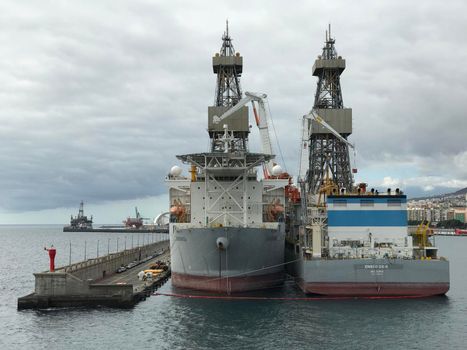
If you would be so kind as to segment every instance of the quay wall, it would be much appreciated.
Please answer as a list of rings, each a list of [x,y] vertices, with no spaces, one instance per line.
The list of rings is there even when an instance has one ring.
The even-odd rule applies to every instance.
[[[114,274],[120,265],[126,265],[135,260],[141,260],[157,252],[168,249],[168,241],[162,241],[108,255],[76,263],[56,269],[54,273],[48,272],[35,273],[35,293],[40,296],[79,295],[99,295],[108,293],[125,297],[132,294],[132,286],[116,285],[112,286],[95,284],[104,278]]]
[[[35,273],[35,291],[27,296],[18,298],[18,310],[27,309],[41,309],[53,307],[67,307],[80,306],[91,307],[101,305],[122,308],[129,308],[150,295],[151,291],[163,284],[170,276],[170,268],[159,275],[154,279],[136,282],[132,277],[130,282],[115,283],[121,278],[117,278],[112,284],[107,278],[114,274],[120,265],[127,265],[131,262],[137,260],[144,261],[147,257],[152,256],[156,253],[165,253],[160,259],[166,260],[169,248],[169,241],[162,241],[108,255],[61,267],[52,272],[47,271]],[[150,260],[144,263],[146,267],[159,259],[158,255]]]
[[[120,252],[114,253],[97,258],[89,259],[85,261],[62,267],[56,270],[56,272],[65,272],[73,275],[81,280],[86,281],[90,280],[97,281],[114,274],[119,266],[126,265],[135,260],[141,260],[167,247],[167,241],[163,241],[143,246],[125,250]]]

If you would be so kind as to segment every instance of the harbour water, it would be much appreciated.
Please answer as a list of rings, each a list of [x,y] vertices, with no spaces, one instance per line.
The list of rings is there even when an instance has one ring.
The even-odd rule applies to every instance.
[[[153,296],[130,310],[100,309],[53,309],[41,311],[16,311],[17,298],[33,292],[34,286],[33,272],[47,270],[48,258],[42,247],[52,244],[57,248],[57,266],[66,265],[70,259],[70,241],[72,262],[84,259],[84,246],[87,258],[96,257],[98,242],[100,255],[117,250],[122,248],[162,238],[151,234],[99,233],[63,233],[60,226],[0,226],[0,240],[3,244],[0,259],[0,343],[2,349],[142,349],[146,348],[167,349],[412,349],[465,349],[467,340],[467,237],[437,237],[436,242],[440,249],[440,254],[449,258],[451,263],[451,288],[447,296],[423,299],[276,301],[271,300],[239,301],[184,299],[162,296]],[[285,287],[254,294],[258,296],[272,296],[289,297],[302,296],[297,288],[287,282]],[[160,291],[171,292],[172,288],[169,281]]]

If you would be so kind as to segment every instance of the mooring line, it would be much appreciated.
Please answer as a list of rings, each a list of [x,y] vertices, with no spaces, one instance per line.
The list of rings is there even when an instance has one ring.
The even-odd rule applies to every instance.
[[[311,301],[338,300],[362,300],[395,299],[408,299],[424,298],[428,297],[424,295],[410,296],[363,296],[357,297],[353,296],[317,297],[265,297],[243,296],[235,296],[227,295],[223,296],[201,295],[171,293],[170,293],[153,292],[153,296],[163,296],[179,298],[190,299],[203,299],[224,300],[257,301],[261,300],[280,301]]]

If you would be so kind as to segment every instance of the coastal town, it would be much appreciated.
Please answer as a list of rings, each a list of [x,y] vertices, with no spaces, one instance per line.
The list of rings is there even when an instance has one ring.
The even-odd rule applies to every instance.
[[[430,197],[424,198],[415,198],[408,201],[407,208],[409,223],[415,224],[424,221],[428,221],[433,225],[446,226],[441,224],[448,223],[449,228],[461,227],[466,225],[467,221],[467,188],[463,189],[453,193]]]

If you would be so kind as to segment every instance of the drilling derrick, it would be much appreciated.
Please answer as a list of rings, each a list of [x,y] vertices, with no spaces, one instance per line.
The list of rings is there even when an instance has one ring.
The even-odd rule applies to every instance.
[[[331,37],[331,29],[329,25],[329,31],[326,31],[326,39],[322,54],[315,61],[313,68],[313,75],[318,77],[318,80],[313,109],[320,117],[346,139],[352,132],[352,108],[344,108],[340,80],[340,76],[345,68],[345,60],[338,56],[334,45],[336,40]],[[307,174],[308,189],[310,193],[316,193],[327,178],[341,189],[351,190],[353,182],[350,164],[348,145],[339,139],[328,130],[321,126],[316,121],[311,121],[309,145],[309,166]]]
[[[224,120],[219,124],[212,122],[215,116],[220,116],[231,107],[237,104],[242,97],[242,93],[240,85],[240,78],[243,67],[243,57],[234,49],[230,35],[227,22],[225,31],[222,37],[222,45],[219,53],[216,53],[212,59],[213,71],[217,76],[216,91],[215,95],[214,106],[208,107],[208,130],[211,140],[211,152],[221,151],[224,152],[225,143],[219,139],[224,135],[225,130],[224,125],[232,137],[231,146],[231,150],[240,151],[247,151],[247,144],[249,131],[248,114],[248,108],[245,106]]]

